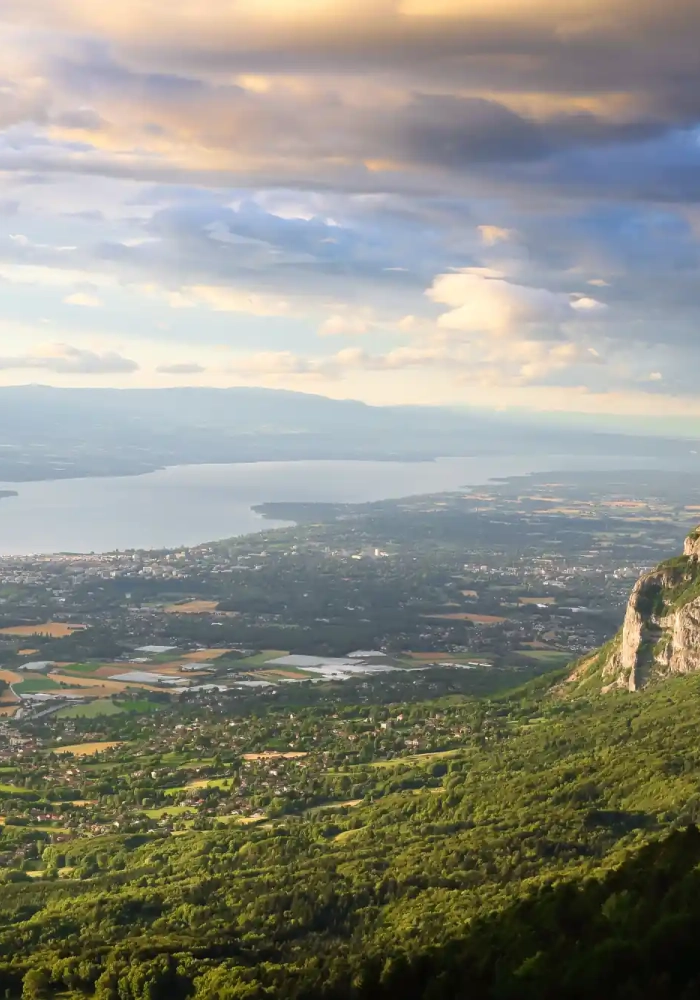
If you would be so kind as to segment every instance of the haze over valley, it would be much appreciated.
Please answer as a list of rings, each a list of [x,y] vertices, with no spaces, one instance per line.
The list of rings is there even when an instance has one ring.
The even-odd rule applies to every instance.
[[[325,460],[428,461],[439,457],[532,454],[622,455],[629,458],[676,459],[683,465],[694,455],[692,443],[683,438],[565,426],[504,414],[446,408],[371,406],[352,400],[335,400],[314,394],[245,388],[111,389],[59,389],[38,385],[0,388],[0,482],[141,474],[176,465]]]

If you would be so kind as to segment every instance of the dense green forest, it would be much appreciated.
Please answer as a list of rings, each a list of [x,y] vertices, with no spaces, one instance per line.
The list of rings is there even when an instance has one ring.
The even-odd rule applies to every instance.
[[[293,761],[286,766],[278,799],[269,801],[264,822],[122,832],[119,820],[109,831],[56,843],[48,835],[6,828],[2,848],[10,836],[35,837],[43,870],[6,866],[0,891],[0,988],[11,997],[92,996],[107,1000],[291,997],[305,998],[438,997],[676,997],[693,995],[692,940],[698,917],[698,833],[668,835],[700,819],[698,724],[700,715],[700,677],[690,675],[640,693],[569,698],[544,677],[515,692],[486,699],[459,697],[402,709],[425,729],[450,723],[449,749],[415,754],[399,749],[388,722],[376,725],[385,736],[351,754],[342,750],[337,711],[302,718],[302,737],[311,748],[294,778]],[[149,715],[127,745],[90,767],[103,802],[114,799],[116,774],[137,767],[154,767],[144,749]],[[265,790],[278,768],[237,772],[235,753],[211,757],[207,774],[242,774]],[[200,720],[196,744],[215,752],[227,729],[244,723]],[[272,709],[254,725],[261,741],[293,724]],[[298,808],[294,796],[315,790],[317,797],[344,798],[328,808]],[[131,792],[132,813],[141,808]]]

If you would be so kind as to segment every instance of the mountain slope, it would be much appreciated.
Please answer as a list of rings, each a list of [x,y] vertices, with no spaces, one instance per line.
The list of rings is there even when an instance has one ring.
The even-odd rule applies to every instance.
[[[500,913],[475,922],[464,939],[439,948],[419,952],[402,960],[368,963],[356,1000],[426,1000],[437,996],[457,1000],[579,1000],[675,998],[689,1000],[700,995],[700,972],[697,961],[697,930],[700,923],[700,834],[694,826],[641,849],[603,879],[578,880],[548,888]],[[345,1000],[348,994],[339,983],[310,994],[303,1000]]]
[[[630,698],[620,694],[566,702],[548,697],[543,680],[514,695],[488,701],[462,700],[420,706],[428,721],[434,711],[458,713],[464,731],[460,745],[447,756],[399,756],[378,766],[327,763],[353,782],[366,773],[373,790],[357,806],[288,817],[257,827],[234,825],[172,836],[166,832],[93,836],[41,848],[54,869],[65,866],[66,877],[32,878],[11,870],[0,881],[0,989],[17,998],[30,971],[50,982],[49,990],[25,995],[103,1000],[254,1000],[324,996],[325,984],[354,984],[347,997],[359,1000],[403,994],[392,974],[415,955],[435,954],[436,964],[420,997],[562,997],[569,993],[517,993],[518,967],[542,949],[537,936],[521,944],[513,937],[509,971],[514,993],[501,994],[488,969],[484,992],[439,988],[442,971],[449,975],[453,944],[468,935],[471,921],[499,911],[507,912],[518,900],[547,885],[600,877],[645,843],[700,819],[699,675],[680,677]],[[148,746],[148,727],[142,741],[122,749],[121,770]],[[374,960],[393,993],[373,992]],[[585,933],[593,948],[606,927],[598,925]],[[548,935],[546,907],[542,909],[539,935]],[[556,964],[566,952],[566,939],[551,957]],[[469,976],[472,951],[468,948],[465,976]],[[591,990],[585,997],[616,996]],[[507,922],[493,934],[508,934]]]

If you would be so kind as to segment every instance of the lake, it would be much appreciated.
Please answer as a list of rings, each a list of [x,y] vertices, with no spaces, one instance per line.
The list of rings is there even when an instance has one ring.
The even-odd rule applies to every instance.
[[[438,459],[432,462],[312,461],[225,465],[179,466],[140,476],[97,478],[0,484],[0,489],[14,489],[20,495],[0,500],[0,555],[21,555],[52,552],[99,552],[131,548],[179,547],[258,531],[284,523],[264,519],[250,508],[259,503],[289,501],[362,502],[453,490],[485,483],[492,478],[562,469],[594,470],[655,467],[657,462],[613,457],[550,456],[538,455]]]

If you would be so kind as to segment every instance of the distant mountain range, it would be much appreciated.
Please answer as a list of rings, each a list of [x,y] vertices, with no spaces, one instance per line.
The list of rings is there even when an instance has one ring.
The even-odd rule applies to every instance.
[[[693,443],[686,440],[601,432],[529,422],[512,417],[426,406],[377,407],[351,400],[335,400],[312,394],[256,388],[68,389],[33,385],[0,388],[0,482],[91,476],[140,474],[168,465],[321,459],[429,460],[441,456],[517,454],[622,455],[689,462]]]

